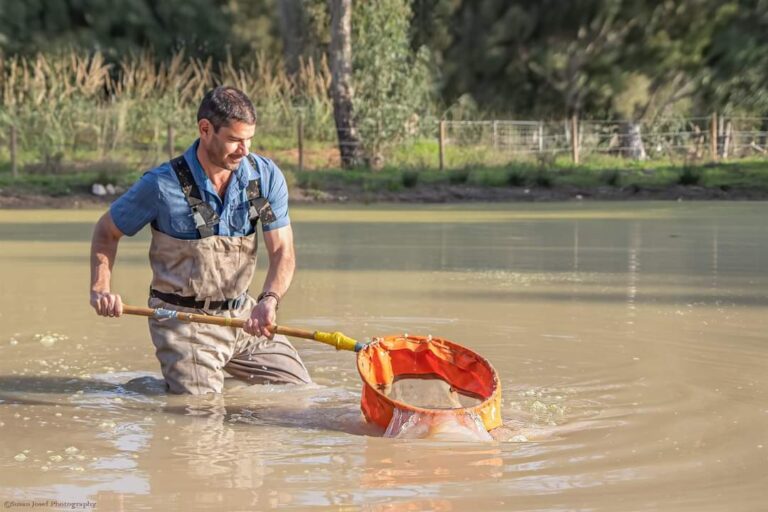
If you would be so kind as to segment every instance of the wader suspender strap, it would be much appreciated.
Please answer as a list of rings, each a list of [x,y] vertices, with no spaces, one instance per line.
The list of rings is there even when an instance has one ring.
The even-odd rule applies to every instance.
[[[200,192],[195,182],[191,171],[183,155],[171,160],[171,165],[180,183],[186,199],[193,213],[193,218],[198,232],[201,238],[205,238],[214,235],[214,228],[218,223],[220,219],[218,215],[208,203],[203,200]]]
[[[261,194],[259,180],[255,179],[248,181],[247,190],[247,197],[249,205],[249,220],[255,231],[257,222],[261,217],[262,225],[271,223],[277,220],[269,202]],[[256,172],[258,169],[257,163],[252,154],[248,154],[248,160]]]

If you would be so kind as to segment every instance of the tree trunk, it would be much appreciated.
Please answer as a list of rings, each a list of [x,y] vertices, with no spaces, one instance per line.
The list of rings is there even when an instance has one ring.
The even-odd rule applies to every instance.
[[[621,131],[621,154],[623,157],[630,158],[637,160],[645,160],[647,156],[641,134],[641,124],[636,121],[627,121],[622,124]]]
[[[299,69],[300,59],[303,53],[304,47],[304,41],[303,34],[306,30],[302,0],[277,0],[277,7],[280,32],[283,45],[283,52],[286,72],[292,77],[296,75]]]
[[[353,116],[353,103],[354,93],[352,85],[351,10],[351,0],[328,0],[329,9],[331,17],[331,41],[329,49],[329,58],[332,77],[330,91],[333,106],[342,168],[348,168],[361,164],[361,147]]]

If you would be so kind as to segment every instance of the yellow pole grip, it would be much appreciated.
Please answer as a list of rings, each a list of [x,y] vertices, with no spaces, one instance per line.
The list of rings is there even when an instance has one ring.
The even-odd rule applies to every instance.
[[[358,351],[360,344],[355,340],[347,336],[340,332],[331,332],[333,333],[316,331],[313,336],[315,340],[334,346],[338,350]]]

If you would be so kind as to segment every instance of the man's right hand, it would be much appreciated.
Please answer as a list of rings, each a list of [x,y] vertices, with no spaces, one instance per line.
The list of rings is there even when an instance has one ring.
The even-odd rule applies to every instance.
[[[116,294],[104,292],[91,291],[90,298],[90,303],[98,315],[109,317],[120,317],[123,311],[122,300],[119,294]]]

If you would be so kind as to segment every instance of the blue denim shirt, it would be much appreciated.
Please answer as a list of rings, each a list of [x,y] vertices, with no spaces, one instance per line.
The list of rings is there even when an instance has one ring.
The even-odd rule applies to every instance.
[[[247,200],[246,188],[249,181],[258,177],[262,194],[268,200],[277,219],[273,222],[262,227],[265,232],[289,225],[287,186],[282,172],[270,159],[254,154],[258,168],[253,169],[247,158],[243,158],[231,179],[223,199],[218,196],[212,183],[205,173],[197,157],[198,140],[187,149],[184,155],[203,198],[220,215],[220,221],[214,232],[222,236],[244,236],[254,232],[248,217],[249,206]],[[194,239],[199,238],[190,209],[171,164],[167,162],[145,174],[127,191],[111,205],[110,212],[115,225],[125,235],[132,236],[149,223],[156,229],[175,238],[184,239]]]

